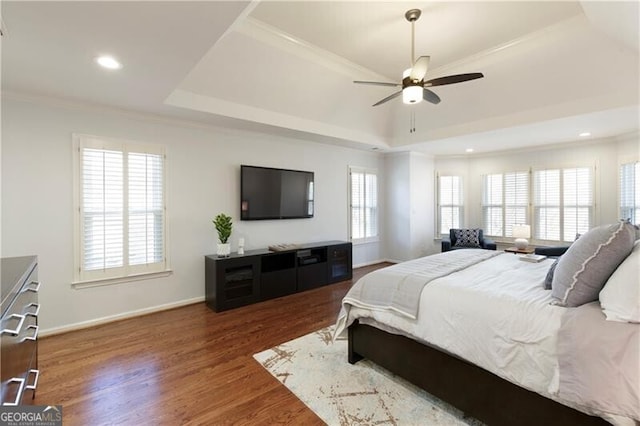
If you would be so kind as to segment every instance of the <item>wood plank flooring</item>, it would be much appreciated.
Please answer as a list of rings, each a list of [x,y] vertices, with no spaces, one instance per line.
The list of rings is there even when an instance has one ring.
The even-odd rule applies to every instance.
[[[41,374],[34,403],[40,405],[62,405],[64,425],[133,425],[308,424],[323,424],[321,420],[252,358],[253,354],[334,323],[340,308],[340,302],[354,281],[366,273],[389,264],[380,264],[354,270],[353,280],[216,314],[202,303],[45,338],[39,340],[39,358]]]

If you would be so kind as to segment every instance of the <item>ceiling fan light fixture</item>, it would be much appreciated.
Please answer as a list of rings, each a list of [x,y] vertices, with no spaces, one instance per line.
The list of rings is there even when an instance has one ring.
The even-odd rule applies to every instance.
[[[423,89],[419,86],[410,86],[403,89],[403,103],[408,104],[414,104],[418,103],[422,101],[422,95]]]
[[[423,98],[423,90],[422,86],[416,85],[408,85],[403,88],[402,93],[403,104],[415,104],[421,102]],[[411,67],[403,72],[403,80],[405,80],[409,75],[411,71]]]

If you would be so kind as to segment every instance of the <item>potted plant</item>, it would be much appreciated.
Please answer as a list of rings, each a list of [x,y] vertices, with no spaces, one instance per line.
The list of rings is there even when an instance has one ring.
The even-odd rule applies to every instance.
[[[226,257],[230,255],[230,244],[227,242],[232,232],[232,218],[224,213],[219,213],[212,222],[217,230],[219,242],[217,245],[217,253],[218,257]]]

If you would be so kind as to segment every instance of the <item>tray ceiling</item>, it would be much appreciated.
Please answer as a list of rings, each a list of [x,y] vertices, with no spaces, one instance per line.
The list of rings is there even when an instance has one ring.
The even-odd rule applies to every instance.
[[[1,2],[5,34],[2,40],[2,93],[54,97],[189,120],[356,147],[392,150],[416,149],[436,155],[459,154],[464,147],[473,146],[477,152],[507,149],[576,140],[579,132],[589,130],[594,137],[608,137],[638,131],[638,2],[425,2],[303,1],[223,2]],[[428,78],[464,72],[484,72],[484,79],[433,89],[443,99],[439,105],[424,103],[408,106],[397,99],[375,108],[370,105],[393,92],[393,88],[353,85],[355,79],[397,82],[410,60],[410,25],[404,18],[404,11],[420,6],[423,15],[416,23],[416,55],[432,56]],[[103,52],[114,53],[124,64],[122,71],[106,73],[93,65],[93,57]]]

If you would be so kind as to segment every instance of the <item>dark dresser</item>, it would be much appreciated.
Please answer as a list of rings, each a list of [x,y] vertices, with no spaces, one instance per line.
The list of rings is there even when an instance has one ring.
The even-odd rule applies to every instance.
[[[0,344],[0,377],[1,375],[0,401],[1,405],[12,405],[29,404],[35,395],[39,375],[37,347],[38,327],[38,317],[40,306],[38,302],[38,293],[40,286],[38,279],[38,264],[36,256],[1,258],[1,288],[0,299],[1,303]]]

